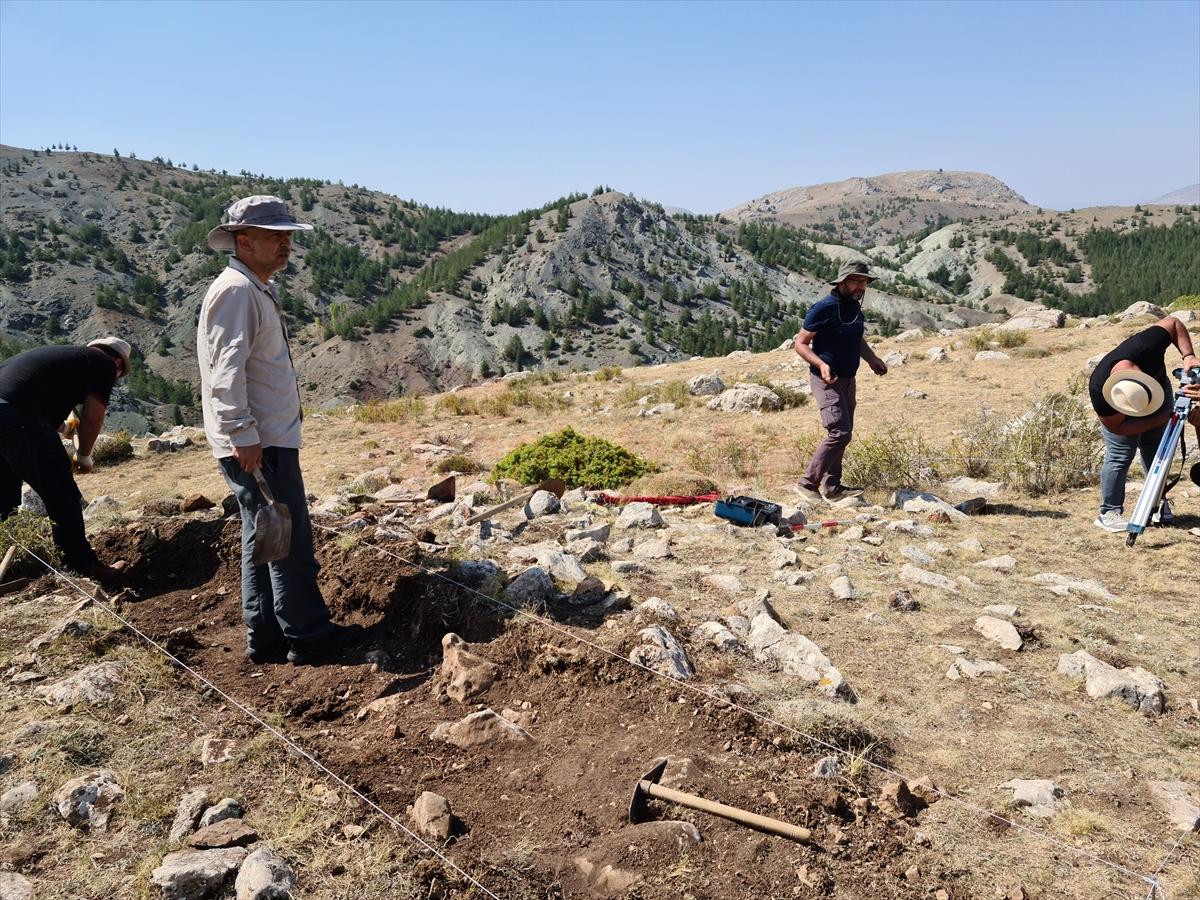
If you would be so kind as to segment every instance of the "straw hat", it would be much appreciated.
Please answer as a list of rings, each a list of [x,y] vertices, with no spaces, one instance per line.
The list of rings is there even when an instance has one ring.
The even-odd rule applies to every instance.
[[[1118,411],[1132,417],[1143,417],[1157,413],[1164,401],[1164,391],[1162,385],[1153,377],[1137,369],[1125,369],[1112,372],[1102,387],[1102,394],[1107,403]]]
[[[124,371],[127,376],[131,369],[130,359],[131,357],[131,347],[129,343],[119,338],[112,336],[107,336],[92,341],[88,343],[87,347],[103,347],[115,353],[120,356],[124,364]]]

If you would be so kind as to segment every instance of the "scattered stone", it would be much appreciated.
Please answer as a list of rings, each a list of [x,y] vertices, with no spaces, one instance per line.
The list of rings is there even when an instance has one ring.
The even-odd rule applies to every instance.
[[[901,367],[907,364],[908,357],[901,350],[892,350],[883,357],[884,363],[891,369]]]
[[[687,382],[688,393],[693,396],[716,396],[725,391],[725,385],[718,373],[714,372],[695,376]]]
[[[685,680],[693,676],[694,670],[685,650],[672,635],[659,625],[654,625],[639,631],[638,636],[643,642],[629,653],[629,659],[632,663],[644,666],[652,670],[678,680]]]
[[[819,760],[814,767],[812,773],[812,777],[816,779],[833,779],[839,777],[842,771],[842,766],[838,756],[826,756]]]
[[[653,417],[666,415],[676,411],[677,405],[671,402],[665,402],[646,408],[638,413],[638,417]]]
[[[240,802],[232,798],[223,798],[220,802],[208,808],[202,815],[198,823],[200,828],[205,828],[227,819],[241,818],[244,814],[244,809]]]
[[[581,563],[586,563],[598,561],[604,557],[604,549],[601,543],[592,539],[584,538],[568,542],[564,548],[568,554],[574,557]]]
[[[1071,677],[1085,679],[1085,689],[1088,695],[1094,699],[1111,697],[1119,700],[1147,715],[1161,715],[1165,708],[1164,684],[1158,677],[1139,667],[1118,669],[1094,657],[1086,651],[1082,650],[1060,656],[1057,673]]]
[[[1162,308],[1147,301],[1136,301],[1124,310],[1116,315],[1116,320],[1122,322],[1132,318],[1148,315],[1153,317],[1156,321],[1166,317],[1166,313]]]
[[[979,616],[974,623],[974,630],[986,638],[998,644],[1004,649],[1018,651],[1023,645],[1023,640],[1012,623],[1007,621],[990,616]]]
[[[1067,805],[1062,788],[1053,781],[1046,779],[1014,779],[999,785],[1013,790],[1013,806],[1024,811],[1028,815],[1040,818],[1050,818]]]
[[[620,575],[633,575],[642,574],[649,571],[647,567],[644,563],[634,560],[621,560],[612,562],[611,567],[613,572]]]
[[[654,596],[647,599],[638,605],[636,614],[639,619],[648,616],[653,616],[671,624],[677,623],[679,619],[677,612],[671,604],[661,598]]]
[[[258,840],[258,834],[239,818],[228,818],[199,830],[190,836],[187,842],[189,846],[198,849],[210,849],[239,846],[246,846]]]
[[[297,885],[295,876],[290,866],[272,847],[261,847],[250,853],[241,864],[235,883],[235,900],[298,900],[295,893]]]
[[[985,607],[984,611],[990,614],[1011,619],[1019,617],[1021,614],[1020,610],[1017,606],[1009,604],[993,604]]]
[[[916,514],[943,513],[952,521],[966,521],[970,518],[966,514],[935,495],[927,492],[918,492],[905,489],[894,491],[890,499],[890,504],[895,508]]]
[[[902,332],[894,337],[893,340],[896,343],[909,342],[922,339],[924,335],[923,329],[915,328]]]
[[[32,488],[27,485],[23,485],[22,488],[20,509],[25,510],[36,516],[47,517],[47,511],[44,502],[38,494]]]
[[[432,840],[444,842],[450,838],[453,830],[453,815],[450,803],[445,797],[429,791],[424,791],[411,807],[410,817],[420,834]]]
[[[527,502],[524,509],[525,518],[532,519],[555,513],[560,510],[560,500],[552,491],[538,490]]]
[[[996,331],[1013,331],[1046,330],[1062,328],[1065,322],[1066,316],[1065,312],[1061,310],[1048,308],[1040,305],[1031,305],[1020,310],[1019,314],[996,326]]]
[[[169,833],[169,840],[173,842],[179,841],[192,832],[208,804],[208,790],[204,788],[199,788],[184,794],[178,806]]]
[[[586,539],[602,544],[608,540],[612,526],[607,523],[599,525],[574,529],[568,529],[563,536],[563,541],[567,544]]]
[[[946,362],[950,359],[944,347],[936,346],[926,351],[926,358],[931,362]]]
[[[838,536],[838,539],[849,542],[862,540],[865,535],[865,528],[861,525],[856,525],[845,528]]]
[[[0,817],[14,816],[19,814],[37,799],[39,792],[38,784],[33,781],[24,781],[12,786],[0,796]]]
[[[1009,555],[1005,555],[978,562],[974,564],[977,567],[990,569],[1003,572],[1009,572],[1015,569],[1017,565],[1016,559]]]
[[[46,632],[38,637],[31,640],[26,646],[31,651],[38,651],[64,636],[75,637],[83,637],[92,630],[91,624],[80,619],[70,617],[61,621],[52,627]]]
[[[909,399],[925,400],[929,398],[929,395],[924,391],[916,389],[911,389],[906,391],[903,395],[904,398]]]
[[[215,502],[201,494],[192,494],[181,501],[179,507],[180,512],[186,513],[210,509],[216,506]]]
[[[233,761],[236,742],[231,739],[216,738],[211,736],[206,736],[203,741],[201,752],[201,759],[202,765],[207,766]]]
[[[568,601],[576,606],[588,606],[601,601],[608,595],[608,588],[602,580],[595,576],[589,575],[576,585]]]
[[[1157,805],[1165,812],[1170,823],[1179,829],[1186,832],[1200,831],[1200,807],[1189,793],[1196,790],[1195,786],[1182,781],[1149,781],[1148,785],[1151,795]]]
[[[660,513],[653,504],[639,501],[624,505],[615,523],[614,527],[619,530],[642,528],[654,528],[663,527],[664,523]]]
[[[736,576],[720,574],[713,574],[704,576],[704,582],[713,587],[726,593],[735,595],[741,593],[743,589],[742,583]]]
[[[752,383],[738,383],[732,388],[727,389],[707,403],[707,409],[728,412],[751,412],[778,411],[784,406],[780,397],[764,385]]]
[[[0,899],[5,900],[34,900],[34,885],[21,875],[10,872],[0,872]]]
[[[375,494],[392,482],[392,474],[390,468],[386,466],[382,466],[367,471],[356,477],[348,486],[348,492],[352,494]],[[414,446],[413,452],[418,452]]]
[[[927,806],[924,800],[911,792],[908,785],[904,780],[887,783],[881,790],[878,801],[883,808],[906,818],[913,818]]]
[[[108,495],[102,495],[93,499],[83,511],[83,519],[89,522],[101,516],[108,515],[114,515],[120,512],[121,506],[120,502]]]
[[[633,556],[644,559],[666,559],[670,558],[674,555],[667,541],[663,540],[655,539],[636,545],[633,550]]]
[[[507,602],[523,607],[543,608],[554,597],[554,585],[551,576],[542,568],[534,566],[527,569],[513,580],[504,591],[504,596]]]
[[[927,571],[908,564],[900,570],[899,576],[902,581],[939,589],[951,593],[959,593],[958,584],[945,576]]]
[[[722,652],[733,652],[740,648],[740,642],[736,635],[728,628],[716,621],[706,621],[696,628],[694,636],[697,641],[706,642]]]
[[[1115,601],[1119,599],[1098,582],[1092,579],[1080,580],[1053,573],[1043,573],[1031,577],[1029,581],[1047,586],[1052,592],[1061,596],[1065,596],[1069,593],[1076,593],[1106,601]]]
[[[470,650],[470,645],[455,633],[448,633],[442,638],[443,658],[438,676],[432,683],[433,695],[439,699],[448,698],[460,703],[464,703],[485,693],[497,679],[500,670],[495,664]]]
[[[122,664],[114,661],[106,661],[90,665],[75,673],[52,684],[34,688],[34,694],[48,703],[59,705],[72,705],[76,703],[83,703],[89,705],[103,705],[115,701],[123,670]]]
[[[1010,359],[1009,355],[1001,351],[991,350],[978,351],[973,359],[976,361],[1006,361]]]
[[[829,585],[835,599],[842,601],[854,600],[858,596],[848,576],[843,575],[834,579]]]
[[[469,715],[457,722],[439,724],[430,735],[431,739],[444,741],[462,749],[477,746],[499,744],[524,744],[531,743],[535,740],[525,729],[501,716],[492,709],[488,708]]]
[[[956,545],[958,548],[967,552],[984,553],[984,548],[981,542],[976,538],[969,538],[960,542]]]
[[[971,658],[966,656],[959,656],[952,663],[946,673],[945,677],[950,680],[957,680],[961,678],[975,679],[984,676],[1006,674],[1009,670],[1001,664],[988,660]]]
[[[909,545],[905,545],[900,548],[900,553],[915,563],[922,565],[931,565],[935,564],[935,560],[933,556],[918,548]]]
[[[919,601],[912,597],[908,591],[899,590],[889,598],[888,604],[891,609],[901,612],[914,612],[920,610],[920,605]]]
[[[223,849],[178,851],[166,855],[159,866],[151,874],[151,882],[160,888],[162,900],[200,900],[221,895],[225,887],[248,854],[244,848],[225,848]]]
[[[73,827],[100,832],[106,831],[113,807],[125,798],[125,791],[117,782],[115,773],[109,770],[99,770],[87,775],[67,781],[53,795],[52,802],[60,815]]]
[[[840,673],[816,644],[804,636],[790,632],[764,612],[754,616],[747,641],[758,661],[776,663],[784,674],[796,676],[816,685],[821,692],[836,699],[852,702],[856,701],[855,695]]]

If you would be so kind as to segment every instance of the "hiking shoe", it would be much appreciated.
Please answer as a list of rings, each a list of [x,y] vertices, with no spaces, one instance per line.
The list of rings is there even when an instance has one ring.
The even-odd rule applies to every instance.
[[[1103,513],[1094,520],[1094,525],[1107,531],[1115,533],[1119,532],[1123,532],[1127,530],[1128,522],[1120,510],[1112,509]]]
[[[364,633],[361,625],[335,625],[329,633],[319,638],[308,641],[292,641],[286,655],[286,660],[294,665],[316,665],[334,656],[360,639]]]
[[[271,663],[280,664],[286,662],[288,658],[288,648],[285,643],[268,647],[254,647],[247,645],[245,655],[247,660],[255,664],[262,664]]]
[[[861,496],[863,492],[862,488],[849,487],[844,485],[840,485],[827,486],[824,491],[824,498],[829,501],[834,501],[846,498],[852,496]]]
[[[821,502],[823,498],[819,491],[808,487],[800,483],[796,488],[796,492],[802,496],[806,500],[817,503]]]
[[[1170,525],[1174,523],[1174,515],[1168,500],[1164,498],[1158,510],[1153,513],[1151,521],[1153,525]]]

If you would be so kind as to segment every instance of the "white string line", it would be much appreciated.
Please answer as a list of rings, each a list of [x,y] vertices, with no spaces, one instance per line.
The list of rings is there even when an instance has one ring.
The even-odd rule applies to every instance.
[[[1182,832],[1175,843],[1164,857],[1151,877],[1153,882],[1152,894],[1155,890],[1161,893],[1163,900],[1167,900],[1167,895],[1165,889],[1158,880],[1159,875],[1167,865],[1170,859],[1181,846],[1187,840],[1191,837],[1192,832]]]
[[[291,749],[372,808],[388,821],[442,861],[489,897],[500,900],[498,896],[490,891],[446,856],[314,757],[288,737],[260,717],[257,713],[223,691],[216,685],[179,659],[140,630],[116,611],[89,594],[71,578],[40,557],[8,533],[9,539],[59,578],[73,587],[96,607],[105,611],[131,631],[174,663],[273,735]]]
[[[762,722],[808,740],[834,752],[845,755],[881,772],[908,782],[914,780],[899,772],[755,711],[740,705],[732,700],[685,681],[678,681],[641,663],[636,662],[568,630],[540,616],[492,597],[377,544],[368,544],[368,546],[516,614],[604,654],[650,674],[671,684],[732,708]],[[931,787],[934,793],[965,808],[1049,842],[1065,850],[1111,868],[1125,875],[1147,883],[1155,883],[1153,879],[1119,864],[1076,847],[971,803],[936,787]],[[344,535],[340,530],[313,522],[313,526],[335,534]]]

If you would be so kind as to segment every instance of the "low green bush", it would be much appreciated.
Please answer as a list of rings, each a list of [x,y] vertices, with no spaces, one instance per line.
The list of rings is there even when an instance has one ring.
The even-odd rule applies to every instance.
[[[93,458],[96,466],[112,465],[134,457],[130,434],[123,429],[114,434],[102,434],[97,441],[93,450]]]
[[[25,548],[56,567],[62,567],[62,558],[52,538],[52,524],[48,518],[35,515],[27,510],[18,509],[14,514],[0,522],[0,559],[14,543],[19,546],[5,579],[45,574],[42,565],[25,553]]]
[[[512,450],[494,466],[493,478],[510,478],[525,484],[534,484],[549,478],[559,478],[573,487],[608,489],[619,487],[646,473],[657,471],[658,467],[652,462],[639,457],[625,449],[602,438],[581,435],[568,427],[558,432],[546,435],[535,442],[522,444]]]
[[[1183,295],[1175,299],[1167,308],[1167,312],[1174,312],[1186,310],[1193,310],[1200,311],[1200,295]]]
[[[878,433],[853,442],[848,449],[844,464],[843,481],[847,484],[873,489],[916,489],[931,480],[930,459],[934,454],[921,435],[911,430],[899,429]]]
[[[435,466],[434,471],[439,474],[454,472],[462,474],[474,474],[482,471],[482,466],[474,460],[462,454],[454,454],[442,460]]]

